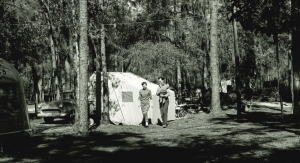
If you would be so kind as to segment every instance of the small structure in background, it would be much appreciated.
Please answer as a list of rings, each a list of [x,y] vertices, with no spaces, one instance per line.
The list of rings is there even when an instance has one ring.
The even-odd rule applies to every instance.
[[[0,58],[0,117],[0,149],[2,149],[2,144],[10,140],[20,140],[20,138],[24,139],[24,137],[31,137],[33,131],[32,131],[29,119],[27,107],[24,90],[23,83],[21,78],[18,72],[11,64],[4,60]]]

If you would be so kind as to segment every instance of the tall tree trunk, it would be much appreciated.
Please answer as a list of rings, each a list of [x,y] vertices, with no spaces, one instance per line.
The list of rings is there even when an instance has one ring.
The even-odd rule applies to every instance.
[[[212,90],[211,99],[211,111],[213,116],[216,116],[220,114],[221,113],[220,96],[219,90],[220,85],[219,66],[219,62],[217,40],[217,24],[218,4],[218,0],[211,0],[211,10],[212,8],[211,15],[211,24],[210,39],[211,43],[210,48],[210,60],[211,80],[211,86]]]
[[[176,67],[177,71],[177,86],[178,94],[181,94],[181,88],[182,90],[181,85],[181,80],[182,82],[181,75],[181,66],[180,61],[181,60],[177,59],[176,64],[177,69]]]
[[[79,119],[79,114],[76,113],[79,113],[79,106],[80,98],[79,93],[80,95],[79,88],[79,76],[78,78],[79,72],[79,48],[77,38],[78,36],[76,32],[75,36],[76,40],[75,42],[75,46],[76,52],[74,56],[74,64],[75,68],[74,66],[75,71],[74,76],[74,88],[76,96],[76,103],[77,107],[75,109],[75,120],[78,119]],[[79,131],[77,121],[75,121],[75,125],[77,131],[78,129]]]
[[[38,71],[39,80],[38,81],[38,93],[39,91],[38,98],[38,103],[42,102],[44,98],[43,95],[43,88],[44,82],[43,84],[44,78],[43,80],[44,76],[44,71],[43,64],[42,62],[41,68],[42,69]]]
[[[105,43],[105,29],[104,24],[102,24],[101,29],[101,49],[102,65],[103,83],[103,106],[102,119],[101,117],[102,124],[108,124],[109,122],[109,98],[108,81],[108,77],[106,61]]]
[[[65,79],[65,90],[70,90],[71,88],[71,83],[70,85],[71,81],[71,74],[70,76],[71,72],[71,68],[70,63],[68,59],[68,56],[65,60],[65,65],[64,63],[65,67],[65,77],[64,75]]]
[[[208,71],[207,66],[208,66],[205,62],[203,65],[203,78],[202,76],[203,80],[203,89],[206,90],[208,89],[208,82],[207,84],[208,80],[207,82],[208,76]]]
[[[31,66],[33,81],[34,88],[35,102],[35,116],[37,115],[38,111],[38,96],[39,98],[38,94],[39,96],[38,86],[38,82],[39,78],[38,77],[38,73],[36,68],[35,65],[33,65]]]
[[[186,83],[187,87],[186,85],[187,89],[191,89],[191,77],[188,69],[186,72]]]
[[[288,61],[289,77],[289,85],[291,93],[292,107],[292,111],[294,108],[294,99],[293,84],[293,74],[292,59],[292,53],[290,49],[288,52]],[[289,37],[289,41],[291,41],[292,37],[291,39],[291,34]]]
[[[260,89],[263,89],[263,74],[262,76],[263,72],[263,69],[261,65],[260,70],[260,75],[259,73],[260,79]]]
[[[292,54],[290,50],[288,53],[289,71],[289,84],[291,93],[292,107],[292,111],[294,108],[294,93],[293,89],[294,91],[293,86],[293,74],[292,59]]]
[[[282,99],[282,94],[280,86],[281,79],[280,78],[280,66],[279,51],[279,44],[278,33],[275,33],[273,37],[274,39],[275,46],[275,50],[277,62],[277,76],[278,76],[277,78],[278,84],[277,86],[279,95],[280,105],[281,110],[282,122],[284,122],[283,104]]]
[[[56,79],[50,81],[53,82],[54,81],[55,83],[51,83],[52,87],[53,87],[54,84],[56,89],[51,89],[57,91],[58,84],[57,73],[57,57],[56,50],[55,45],[56,47],[55,41],[53,25],[51,19],[50,13],[50,9],[49,7],[50,3],[49,0],[41,0],[41,1],[44,6],[46,10],[45,11],[47,12],[44,12],[46,17],[49,30],[49,34],[48,37],[50,41],[50,49],[52,61],[52,79]],[[59,97],[59,93],[58,96],[56,96],[57,101]]]
[[[182,72],[182,86],[184,90],[188,88],[186,87],[187,85],[187,77],[185,68]]]
[[[293,72],[294,98],[294,108],[293,113],[295,120],[295,121],[298,125],[300,122],[300,63],[300,45],[299,47],[300,41],[300,27],[298,26],[295,28],[293,28],[292,33],[292,56]],[[293,21],[296,25],[297,23],[296,22],[300,15],[300,12],[298,11],[300,8],[300,1],[298,0],[292,0],[292,17],[294,18]]]
[[[177,78],[177,84],[178,94],[181,95],[182,91],[182,80],[181,75],[182,77],[181,66],[181,61],[180,57],[176,60]],[[177,6],[176,0],[173,1],[174,8],[174,12],[173,16],[174,20],[173,19],[174,27],[173,38],[176,45],[177,37],[177,25],[176,18],[177,14],[176,10],[177,12],[176,4]]]
[[[80,0],[79,3],[80,8],[79,9],[80,34],[79,45],[80,49],[79,64],[79,73],[78,75],[79,81],[78,85],[80,94],[79,95],[79,112],[76,114],[79,114],[79,118],[77,123],[79,125],[78,128],[78,133],[83,136],[89,135],[88,134],[88,127],[89,123],[88,118],[88,69],[88,52],[89,54],[88,45],[88,39],[87,35],[88,25],[87,2],[87,0]]]
[[[71,30],[69,32],[69,61],[68,59],[70,67],[69,74],[69,83],[66,83],[70,86],[68,86],[72,91],[73,87],[72,83],[73,81],[73,75],[74,73],[72,72],[74,68],[74,51],[73,47],[74,43],[73,38],[73,34]]]
[[[41,88],[41,100],[40,98],[41,102],[42,102],[46,101],[44,99],[45,89],[44,91],[45,87],[45,77],[44,79],[45,72],[44,65],[42,65],[42,77],[41,75],[42,80],[41,83],[42,81]]]
[[[93,69],[95,68],[97,71],[100,70],[100,61],[99,63],[100,59],[99,54],[98,55],[98,50],[96,46],[95,40],[97,40],[95,37],[90,34],[89,37],[91,41],[93,48],[94,54],[92,58]]]
[[[233,27],[234,43],[235,62],[235,77],[236,83],[235,81],[236,87],[237,105],[237,116],[240,117],[241,115],[242,108],[241,107],[241,86],[239,70],[240,69],[239,62],[240,58],[238,46],[238,40],[237,29],[237,25],[235,19],[234,19],[232,23]],[[233,7],[233,13],[235,13],[235,7]]]
[[[60,83],[59,78],[57,73],[55,76],[55,90],[56,88],[55,92],[56,96],[55,95],[56,99],[56,100],[60,100]],[[58,74],[58,71],[57,72]]]
[[[270,77],[269,66],[267,68],[267,80],[270,81]],[[269,54],[267,54],[267,61],[269,61]]]

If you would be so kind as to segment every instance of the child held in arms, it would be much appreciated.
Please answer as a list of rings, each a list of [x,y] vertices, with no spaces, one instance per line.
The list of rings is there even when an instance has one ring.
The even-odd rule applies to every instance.
[[[158,95],[166,95],[167,93],[167,89],[169,89],[169,84],[165,84],[163,85],[159,85],[159,90],[160,94]],[[163,104],[165,102],[165,98],[164,98],[160,96],[159,97],[159,103]]]

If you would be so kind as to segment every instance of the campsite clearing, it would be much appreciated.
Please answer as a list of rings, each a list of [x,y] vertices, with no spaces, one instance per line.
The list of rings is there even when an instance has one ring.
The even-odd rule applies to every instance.
[[[265,106],[255,105],[249,112],[244,114],[242,120],[236,120],[236,110],[230,110],[224,111],[225,115],[218,118],[210,118],[208,114],[202,112],[188,116],[188,118],[180,119],[169,123],[169,127],[165,129],[160,126],[152,125],[148,128],[140,126],[129,126],[103,125],[92,132],[88,138],[75,137],[71,125],[58,120],[53,124],[43,124],[42,119],[36,119],[32,120],[32,125],[36,132],[33,139],[36,147],[32,148],[20,149],[16,152],[6,154],[0,158],[0,162],[39,162],[43,163],[50,162],[120,162],[214,162],[223,162],[227,161],[236,162],[299,162],[300,143],[300,129],[289,122],[288,115],[291,114],[291,107],[285,107],[284,112],[286,116],[286,124],[279,123],[281,119],[279,108],[275,106]]]

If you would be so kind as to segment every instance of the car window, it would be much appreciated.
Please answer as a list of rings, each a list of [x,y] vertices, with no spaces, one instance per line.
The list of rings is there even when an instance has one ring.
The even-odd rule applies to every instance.
[[[74,96],[72,92],[68,93],[70,92],[66,93],[63,93],[62,98],[63,99],[74,99]]]

